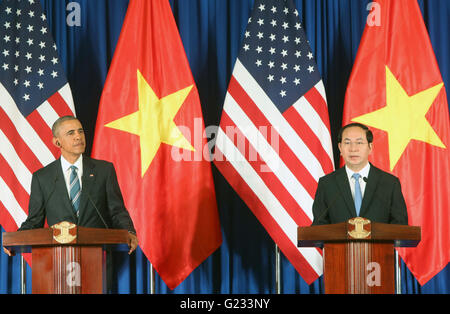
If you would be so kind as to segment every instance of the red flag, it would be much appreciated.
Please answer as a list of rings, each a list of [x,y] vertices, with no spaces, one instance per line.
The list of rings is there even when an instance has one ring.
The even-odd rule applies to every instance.
[[[203,149],[206,145],[206,139],[203,135],[204,123],[198,94],[168,0],[131,0],[101,99],[93,148],[93,157],[108,160],[114,163],[125,202],[135,225],[141,248],[168,287],[172,290],[185,279],[194,269],[219,247],[222,241],[210,162],[203,158]]]
[[[424,284],[446,266],[450,258],[450,214],[449,210],[450,206],[450,131],[448,107],[445,89],[440,72],[417,1],[400,1],[378,0],[372,14],[380,14],[380,25],[366,26],[348,85],[344,109],[343,125],[353,121],[368,125],[374,132],[374,151],[370,159],[375,165],[399,177],[408,209],[409,225],[417,225],[422,227],[422,239],[417,248],[403,248],[398,250],[403,259],[420,284]]]
[[[301,24],[293,1],[257,0],[246,30],[242,47],[235,65],[225,101],[216,143],[215,164],[230,184],[256,216],[283,253],[307,283],[311,283],[321,275],[323,270],[321,251],[315,248],[297,248],[297,226],[309,226],[313,221],[312,206],[319,177],[334,170],[327,104],[323,83]],[[265,35],[271,40],[261,40]]]

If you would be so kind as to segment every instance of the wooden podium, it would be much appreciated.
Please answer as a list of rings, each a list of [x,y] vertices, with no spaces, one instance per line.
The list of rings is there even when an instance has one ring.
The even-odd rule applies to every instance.
[[[395,290],[395,256],[394,247],[416,247],[422,237],[420,227],[379,223],[372,223],[365,218],[357,217],[343,223],[305,227],[298,227],[298,247],[323,247],[324,269],[324,278],[325,294],[376,294],[381,293],[393,294]]]
[[[98,294],[106,292],[106,253],[104,249],[109,246],[127,243],[128,231],[119,229],[102,229],[81,227],[67,222],[62,222],[49,228],[3,233],[3,246],[10,250],[23,253],[32,252],[32,293],[45,294],[66,294],[79,293],[86,294],[93,293]]]

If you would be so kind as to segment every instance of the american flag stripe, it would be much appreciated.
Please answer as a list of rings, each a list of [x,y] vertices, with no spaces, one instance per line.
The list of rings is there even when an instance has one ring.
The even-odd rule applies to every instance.
[[[3,204],[1,200],[1,195],[0,197],[0,221],[2,221],[2,227],[6,230],[17,230],[15,229],[7,229],[10,228],[15,228],[16,224],[13,218],[6,208]],[[2,179],[1,175],[0,178],[1,179]]]
[[[296,155],[299,160],[305,165],[309,173],[313,174],[316,180],[316,181],[325,174],[320,163],[297,134],[293,128],[286,120],[278,109],[253,77],[242,64],[238,58],[233,73],[234,77],[241,86],[245,86],[245,91],[254,102],[258,104],[259,109],[289,146]]]
[[[17,178],[14,174],[11,168],[4,158],[0,154],[0,165],[1,169],[2,177],[5,183],[10,189],[14,195],[15,198],[22,208],[27,208],[28,204],[29,192],[21,184]]]
[[[322,274],[322,260],[320,251],[314,248],[299,248],[296,246],[297,236],[297,225],[287,213],[273,193],[264,183],[254,169],[247,164],[244,157],[238,158],[239,152],[220,127],[219,127],[216,149],[218,155],[222,155],[226,158],[225,162],[217,163],[217,167],[225,176],[227,180],[245,202],[268,232],[272,238],[276,241],[280,248],[298,271],[305,274],[304,280],[311,281]]]
[[[61,115],[56,112],[54,107],[47,101],[46,101],[35,110],[39,113],[41,119],[44,121],[46,126],[51,130],[52,124],[58,117],[71,114],[70,111],[65,113]]]
[[[316,156],[325,172],[326,172],[333,168],[332,154],[330,158],[330,150],[332,150],[331,146],[325,146],[328,141],[328,144],[331,140],[329,133],[325,130],[320,128],[321,126],[316,112],[312,110],[308,112],[308,109],[297,110],[293,105],[283,115],[290,124],[291,124],[298,135],[310,149],[312,153]],[[316,128],[312,127],[316,124]],[[306,107],[304,104],[302,107]]]
[[[26,218],[26,214],[20,205],[17,201],[14,195],[9,187],[5,182],[1,176],[0,179],[0,200],[13,219],[16,225],[19,226]]]
[[[0,102],[0,106],[5,112],[10,120],[14,125],[21,137],[41,162],[46,165],[55,159],[53,155],[46,145],[41,139],[38,134],[28,122],[18,109],[17,105],[2,84],[0,82],[0,95],[2,95],[2,102]],[[12,138],[11,141],[15,141]]]
[[[262,159],[258,153],[256,153],[256,158],[248,158],[247,161],[258,174],[264,182],[264,183],[277,197],[280,202],[294,221],[298,224],[307,223],[310,219],[303,212],[301,208],[279,179],[270,169],[266,163]],[[243,134],[237,129],[229,117],[224,113],[222,117],[221,124],[222,127],[233,127],[238,138],[245,138]],[[257,151],[247,139],[240,145],[235,145],[242,156],[246,156],[245,148],[253,149]],[[225,133],[232,142],[234,138],[230,138],[231,134]],[[267,169],[270,171],[260,171],[263,169]]]
[[[263,154],[259,154],[264,161],[268,159],[275,160],[271,168],[267,163],[263,163],[265,167],[256,168],[260,175],[265,175],[269,172],[271,175],[275,172],[279,174],[281,169],[285,170],[283,173],[294,168],[298,171],[298,168],[292,167],[292,164],[296,166],[301,166],[301,165],[296,158],[286,146],[284,141],[280,140],[279,150],[278,154],[271,155]],[[287,174],[276,177],[282,186],[287,182],[292,182],[292,189],[297,189],[291,197],[295,200],[294,196],[297,196],[297,202],[299,198],[305,197],[308,192],[303,190],[303,185],[297,176],[301,171],[297,173],[291,171]],[[233,106],[237,106],[233,98],[230,97],[227,101],[230,105],[228,105],[223,114],[223,121],[221,121],[221,126],[225,126],[225,131],[227,126],[232,128],[235,127],[238,131],[240,127],[232,122],[227,113],[229,111],[233,112]],[[302,211],[299,211],[297,215],[303,218],[298,221],[304,223],[310,222],[310,218]],[[263,140],[260,136],[260,140],[256,140],[256,144],[263,152],[267,150],[270,144],[266,142],[267,147],[263,147],[259,142]],[[241,125],[242,129],[249,129],[248,125]],[[235,143],[235,144],[242,153],[242,149]],[[246,108],[252,107],[248,102]],[[256,126],[255,128],[252,133],[257,133]],[[250,140],[248,145],[254,146]],[[291,159],[284,158],[285,156],[292,157]],[[247,160],[254,160],[247,157]],[[295,208],[288,207],[292,210]],[[231,122],[227,122],[229,118]],[[301,206],[297,205],[298,209]],[[245,137],[243,134],[241,138]],[[279,197],[280,200],[283,197]],[[228,131],[226,134],[229,135]],[[246,118],[250,119],[248,116]],[[290,163],[289,165],[286,161]]]
[[[297,225],[287,212],[282,206],[277,198],[269,188],[265,184],[259,175],[251,166],[234,145],[234,143],[219,129],[217,143],[217,147],[237,172],[239,176],[243,178],[245,182],[263,206],[258,208],[266,208],[270,214],[273,220],[271,221],[276,223],[288,237],[292,243],[296,242],[296,236]]]
[[[328,121],[328,111],[323,109],[327,109],[326,97],[323,93],[323,83],[321,80],[293,105],[300,112],[307,112],[310,114],[314,114],[310,117],[315,117],[315,120],[307,120],[316,131],[315,133],[319,136],[319,134],[327,135],[327,133],[329,138],[330,130],[329,125],[325,122]],[[324,142],[324,148],[327,148],[327,137]],[[301,101],[303,105],[299,105]]]
[[[279,151],[280,156],[284,162],[287,158],[289,168],[293,169],[295,174],[299,180],[301,182],[309,187],[310,204],[312,204],[312,199],[314,196],[317,179],[311,175],[311,170],[306,168],[305,164],[316,161],[315,156],[303,157],[301,161],[299,154],[295,154],[295,146],[293,149],[285,140],[286,138],[290,139],[294,137],[300,138],[294,128],[295,127],[286,127],[291,125],[284,123],[283,128],[277,128],[269,120],[270,113],[266,114],[259,109],[261,105],[257,106],[247,93],[246,93],[249,89],[244,90],[242,86],[235,80],[234,75],[230,83],[229,92],[235,94],[238,85],[241,90],[237,102],[230,103],[231,108],[227,106],[227,102],[225,102],[224,108],[224,112],[233,114],[233,110],[241,110],[250,111],[248,115],[249,120],[255,121],[255,125],[259,125],[274,126],[275,129],[279,130],[283,130],[284,138],[281,134],[279,141],[280,146]],[[278,115],[279,117],[278,121],[285,122],[284,118],[275,107],[275,110],[271,110],[272,114],[272,120],[274,115]],[[245,106],[239,106],[238,103],[245,103]],[[244,124],[241,128],[247,128],[248,126]],[[291,135],[287,132],[291,129]],[[312,210],[309,216],[312,217]],[[246,78],[247,82],[251,78]],[[293,153],[295,157],[291,156]],[[292,142],[296,139],[290,141]],[[267,107],[269,108],[270,104]]]
[[[279,153],[274,150],[267,142],[250,119],[231,96],[225,100],[224,111],[231,118],[247,139],[258,151],[262,158],[267,164],[270,169],[276,174],[280,181],[284,184],[291,194],[297,201],[307,199],[310,201],[312,207],[312,198],[281,159]],[[306,213],[312,220],[312,211]]]
[[[237,100],[237,103],[243,103],[247,105],[241,107],[241,108],[253,122],[255,126],[264,126],[269,130],[270,130],[278,136],[276,139],[277,141],[278,147],[274,147],[279,151],[279,154],[284,163],[288,165],[292,172],[312,197],[314,197],[317,182],[314,177],[312,177],[310,173],[294,153],[286,142],[279,135],[279,134],[259,109],[259,108],[236,80],[232,76],[229,87],[229,92],[232,97]],[[270,144],[272,145],[275,138],[271,138]]]
[[[74,108],[73,104],[71,91],[68,83],[58,90],[58,92],[49,97],[48,101],[51,105],[52,109],[56,112],[58,116],[73,115],[73,110],[70,108]],[[49,124],[50,129],[52,125],[53,124]]]
[[[46,123],[42,117],[38,110],[34,110],[30,115],[28,115],[26,119],[30,126],[35,130],[37,135],[39,136],[41,140],[46,146],[46,147],[52,155],[53,157],[57,156],[59,150],[49,141],[46,139],[52,138],[52,134],[51,129],[48,128]]]
[[[312,133],[318,138],[321,144],[317,146],[320,147],[325,151],[327,156],[331,159],[333,155],[332,150],[329,144],[331,139],[330,136],[330,131],[328,123],[325,123],[323,119],[328,118],[328,113],[324,112],[327,107],[325,98],[318,92],[317,86],[323,85],[321,80],[316,86],[312,88],[290,108],[295,109],[307,124],[309,129],[311,129]],[[320,102],[321,104],[319,108],[317,106]],[[326,117],[323,117],[325,113]]]
[[[1,130],[0,135],[0,145],[2,148],[2,155],[9,165],[21,184],[28,192],[30,191],[31,177],[31,173],[23,162],[13,145]]]
[[[32,152],[31,150],[20,136],[20,135],[17,131],[17,129],[9,119],[6,114],[2,108],[0,108],[0,120],[2,124],[2,128],[1,132],[3,132],[4,136],[9,139],[14,139],[14,145],[16,150],[22,152],[22,156],[21,159],[28,169],[32,169],[42,167],[42,165],[40,162]]]
[[[307,282],[311,282],[322,274],[322,261],[320,252],[313,248],[302,248],[299,250],[289,239],[261,202],[255,195],[248,185],[242,184],[242,180],[239,179],[240,175],[232,165],[232,163],[224,162],[218,164],[218,168],[221,173],[225,174],[227,180],[233,188],[237,191],[239,195],[244,201],[248,207],[254,209],[252,211],[272,238],[276,241],[280,248],[289,259],[299,273],[303,273],[303,277]],[[220,155],[222,154],[219,150],[217,153]]]

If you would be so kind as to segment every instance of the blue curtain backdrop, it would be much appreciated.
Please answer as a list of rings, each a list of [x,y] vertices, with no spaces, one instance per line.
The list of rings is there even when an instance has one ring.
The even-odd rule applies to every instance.
[[[126,12],[129,0],[64,0],[41,0],[72,90],[77,114],[85,127],[88,144],[86,153],[90,153],[100,97]],[[250,211],[213,166],[223,238],[223,245],[190,275],[179,287],[172,291],[157,277],[156,293],[275,293],[274,267],[275,263],[274,243]],[[206,125],[218,125],[228,84],[254,0],[170,0],[173,11],[200,96]],[[345,90],[367,17],[367,0],[296,0],[295,3],[325,84],[328,102],[333,140],[341,124]],[[419,2],[448,94],[450,83],[450,55],[448,31],[450,27],[450,2],[446,0],[424,0]],[[114,253],[116,283],[113,293],[149,293],[149,264],[139,248],[130,258],[125,252]],[[403,263],[402,267],[403,293],[450,293],[450,270],[448,266],[424,286],[420,286]],[[286,259],[282,256],[282,293],[319,293],[323,290],[322,279],[318,280],[310,286],[305,283]],[[19,293],[20,271],[20,257],[9,258],[1,252],[0,257],[0,293]],[[68,26],[66,19],[73,9],[67,10],[67,4],[79,3],[81,16],[80,26]],[[27,273],[28,293],[31,285],[31,271],[28,266]],[[337,147],[333,146],[337,162]]]

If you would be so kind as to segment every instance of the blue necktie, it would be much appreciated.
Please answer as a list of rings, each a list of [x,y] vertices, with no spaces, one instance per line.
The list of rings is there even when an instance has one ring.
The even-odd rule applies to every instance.
[[[70,199],[75,213],[78,217],[78,209],[80,201],[80,196],[81,192],[80,183],[77,173],[77,169],[78,170],[76,166],[72,166],[70,167],[72,171],[70,177],[70,190],[69,188],[70,194]]]
[[[355,172],[352,176],[355,180],[355,193],[354,200],[357,216],[359,216],[361,206],[362,202],[362,196],[360,184],[359,182],[360,174],[356,173]]]

